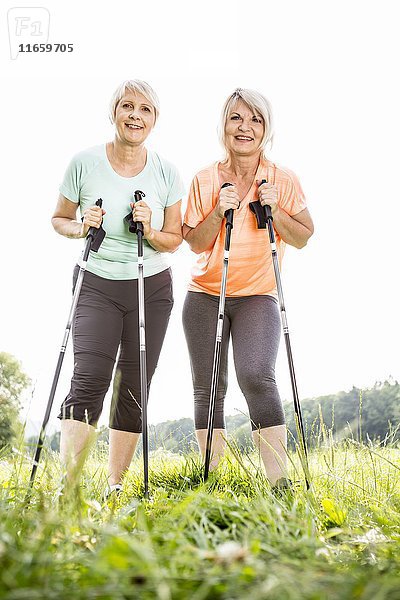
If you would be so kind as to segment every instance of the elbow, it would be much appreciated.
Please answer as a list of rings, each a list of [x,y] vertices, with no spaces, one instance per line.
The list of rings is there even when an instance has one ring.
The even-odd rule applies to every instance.
[[[177,251],[181,245],[183,241],[183,237],[181,236],[179,236],[179,238],[180,239],[176,239],[174,244],[171,249],[170,252],[173,253]],[[176,237],[178,238],[178,236]]]
[[[214,245],[214,240],[209,246],[205,246],[204,242],[201,236],[194,234],[195,229],[188,228],[189,230],[185,232],[185,229],[183,232],[183,238],[189,246],[191,251],[197,255],[201,254],[207,250],[211,250]]]
[[[169,241],[168,239],[168,244],[162,251],[170,253],[173,253],[177,251],[181,245],[183,240],[183,236],[180,234],[175,234],[174,233],[173,238],[171,234]],[[149,242],[151,245],[151,241],[149,238]]]
[[[300,249],[304,248],[307,244],[309,239],[310,239],[313,234],[314,230],[312,229],[313,230],[308,230],[306,235],[303,237],[304,238],[297,243],[299,244],[296,244],[296,248]]]
[[[195,242],[191,242],[191,241],[185,238],[185,240],[188,244],[190,248],[191,251],[197,255],[201,254],[204,250],[198,246]]]
[[[200,254],[200,251],[196,244],[196,243],[189,241],[191,240],[186,239],[185,240],[188,244],[190,248],[190,250],[196,254]]]
[[[305,247],[307,245],[308,241],[308,240],[310,236],[307,236],[297,242],[296,247],[297,249],[301,249]]]
[[[307,244],[308,240],[305,240],[305,241],[298,243],[297,243],[295,247],[298,249],[300,249],[304,248]]]
[[[183,225],[182,232],[183,238],[188,245],[191,251],[197,255],[203,253],[207,248],[204,247],[204,242],[202,242],[202,237],[199,233],[196,227],[191,227],[184,223]]]
[[[196,254],[200,254],[202,252],[201,251],[198,247],[195,240],[191,238],[193,237],[191,234],[193,230],[188,228],[190,230],[186,232],[183,228],[183,238],[190,248],[190,250]]]

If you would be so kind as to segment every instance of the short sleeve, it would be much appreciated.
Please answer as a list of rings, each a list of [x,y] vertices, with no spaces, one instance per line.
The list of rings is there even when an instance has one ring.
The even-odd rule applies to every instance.
[[[177,169],[172,165],[170,165],[168,181],[168,191],[166,203],[166,208],[173,205],[180,200],[181,200],[185,193],[185,188],[179,173]]]
[[[290,216],[296,215],[307,207],[305,196],[297,176],[292,172],[287,170],[288,177],[283,186],[281,198],[279,200],[279,206],[285,210]]]
[[[82,170],[80,161],[75,156],[69,164],[65,172],[62,184],[60,186],[59,190],[62,195],[69,200],[79,205],[82,174]]]
[[[188,227],[194,228],[205,219],[205,216],[202,204],[202,201],[200,193],[200,187],[197,175],[193,180],[190,188],[187,205],[186,211],[184,217],[184,222]]]

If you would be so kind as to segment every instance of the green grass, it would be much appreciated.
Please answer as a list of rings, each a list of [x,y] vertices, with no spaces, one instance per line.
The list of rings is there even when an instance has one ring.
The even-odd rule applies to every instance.
[[[29,506],[24,502],[31,464],[22,453],[0,457],[0,597],[10,600],[61,599],[109,599],[212,600],[216,599],[289,600],[400,599],[400,448],[392,446],[363,446],[351,441],[337,446],[329,444],[310,453],[311,490],[305,490],[297,457],[293,457],[292,478],[300,481],[292,495],[275,497],[258,466],[256,455],[239,462],[231,453],[205,485],[201,481],[201,466],[195,455],[186,457],[158,452],[151,457],[150,486],[151,500],[143,500],[142,467],[140,459],[134,461],[126,478],[124,492],[117,502],[104,504],[102,500],[106,477],[104,457],[98,452],[91,456],[85,468],[80,493],[65,494],[57,455],[47,454],[40,467]]]

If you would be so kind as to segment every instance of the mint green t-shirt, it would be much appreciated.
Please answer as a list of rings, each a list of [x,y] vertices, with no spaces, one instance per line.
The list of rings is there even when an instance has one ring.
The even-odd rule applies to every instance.
[[[140,173],[133,177],[123,177],[115,172],[108,159],[105,144],[90,148],[75,155],[68,166],[59,192],[72,202],[79,204],[82,216],[86,208],[94,205],[100,197],[103,201],[103,208],[106,212],[102,225],[107,234],[97,254],[91,251],[86,270],[103,278],[115,280],[137,279],[138,275],[137,260],[137,235],[129,232],[128,225],[123,219],[131,211],[130,204],[134,199],[134,192],[139,189],[145,193],[144,200],[152,210],[151,224],[154,229],[161,230],[164,222],[164,209],[174,204],[182,198],[184,189],[181,179],[176,168],[153,151],[147,151],[146,165]],[[169,267],[168,253],[159,253],[144,239],[144,277],[154,275]]]

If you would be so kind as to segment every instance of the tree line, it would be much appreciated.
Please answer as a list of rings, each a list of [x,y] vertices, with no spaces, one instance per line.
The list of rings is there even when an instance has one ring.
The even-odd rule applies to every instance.
[[[342,391],[335,394],[301,400],[303,418],[308,444],[311,446],[325,442],[328,437],[338,442],[349,437],[364,442],[370,440],[382,440],[398,441],[400,425],[400,384],[394,380],[387,380],[367,389],[353,387],[349,392]],[[22,392],[30,385],[30,380],[22,370],[20,363],[12,356],[4,352],[0,352],[0,449],[11,446],[22,432],[23,425],[19,419]],[[149,442],[151,451],[159,448],[176,453],[185,453],[198,447],[195,438],[193,420],[188,417],[152,425],[149,429]],[[227,436],[243,451],[252,447],[251,428],[249,418],[245,413],[226,417]],[[288,401],[284,405],[289,433],[289,442],[293,444],[297,436],[296,425],[292,403]],[[46,440],[53,450],[59,450],[59,431]],[[99,433],[99,444],[108,444],[108,428],[102,427]],[[36,438],[32,437],[28,441],[29,446],[36,443]]]
[[[391,380],[377,383],[370,389],[362,389],[354,387],[348,392],[343,391],[336,394],[306,399],[301,402],[303,419],[308,445],[311,447],[332,441],[337,442],[350,438],[364,442],[371,440],[396,442],[400,441],[400,383]],[[164,422],[149,427],[149,445],[151,450],[162,448],[167,451],[184,454],[197,448],[193,419],[183,418]],[[226,417],[227,436],[242,452],[252,449],[252,438],[249,417],[245,413]],[[289,434],[289,445],[294,446],[297,436],[295,415],[292,402],[284,402],[285,412]],[[98,438],[101,444],[108,444],[108,429],[102,426]],[[52,436],[50,442],[53,450],[59,450],[59,431]]]

